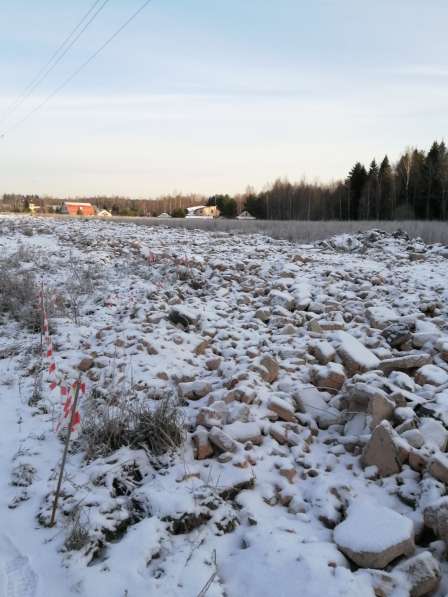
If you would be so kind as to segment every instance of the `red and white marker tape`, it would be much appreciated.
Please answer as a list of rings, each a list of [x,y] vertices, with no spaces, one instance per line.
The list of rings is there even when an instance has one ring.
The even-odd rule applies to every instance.
[[[42,311],[43,331],[43,335],[45,343],[43,347],[44,356],[48,359],[48,371],[50,378],[50,390],[52,391],[59,387],[62,404],[62,413],[54,431],[58,432],[63,426],[66,419],[70,418],[71,414],[71,409],[76,391],[77,381],[68,386],[59,376],[55,358],[53,345],[49,329],[48,317],[44,300],[43,291],[41,291],[40,298]],[[74,415],[72,426],[72,432],[75,431],[81,420],[79,411],[77,410]],[[85,383],[81,383],[79,390],[80,394],[85,394]]]

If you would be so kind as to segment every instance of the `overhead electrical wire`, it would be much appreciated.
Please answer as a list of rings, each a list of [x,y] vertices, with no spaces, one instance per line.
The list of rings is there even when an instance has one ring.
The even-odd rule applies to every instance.
[[[44,66],[40,70],[24,90],[21,95],[17,97],[12,104],[8,107],[0,120],[1,126],[15,112],[32,93],[47,77],[60,62],[82,35],[110,0],[96,0],[93,4],[74,28],[52,55]],[[96,7],[102,2],[98,8]]]
[[[0,136],[0,138],[4,138],[8,134],[20,126],[41,109],[54,97],[63,89],[86,67],[124,30],[144,9],[152,0],[145,0],[141,6],[119,27],[115,31],[102,45],[67,78],[57,87],[40,103],[26,115],[8,128],[4,129]]]

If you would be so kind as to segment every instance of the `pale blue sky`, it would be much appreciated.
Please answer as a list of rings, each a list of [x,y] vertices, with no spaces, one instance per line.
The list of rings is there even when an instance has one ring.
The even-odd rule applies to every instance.
[[[210,193],[243,191],[248,184],[259,188],[278,177],[327,181],[344,177],[355,160],[369,161],[387,152],[394,160],[407,145],[427,146],[436,138],[443,138],[448,127],[448,40],[446,33],[448,2],[440,0],[378,0],[280,0],[275,2],[264,0],[153,0],[139,16],[107,49],[42,110],[0,141],[0,192],[31,192],[64,195],[116,193],[139,197],[177,191]],[[29,82],[94,1],[0,0],[0,115]],[[10,120],[13,124],[37,104],[94,51],[143,1],[139,0],[112,0],[45,82]]]

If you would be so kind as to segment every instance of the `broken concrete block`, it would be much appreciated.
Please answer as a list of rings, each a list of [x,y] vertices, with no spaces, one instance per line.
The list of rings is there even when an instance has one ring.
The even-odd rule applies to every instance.
[[[352,504],[348,511],[347,518],[334,529],[334,540],[342,552],[357,565],[363,568],[383,569],[396,558],[403,555],[412,555],[415,549],[414,540],[414,527],[412,521],[391,509],[363,500],[359,500]]]
[[[364,449],[361,460],[364,467],[371,466],[376,466],[378,470],[378,474],[382,477],[400,473],[402,464],[407,460],[409,453],[408,444],[396,433],[387,421],[383,421],[374,430],[369,441]]]
[[[434,592],[438,587],[440,582],[441,576],[440,564],[432,555],[428,550],[400,563],[393,571],[393,576],[398,576],[403,578],[405,584],[409,587],[410,593],[410,597],[421,597]]]

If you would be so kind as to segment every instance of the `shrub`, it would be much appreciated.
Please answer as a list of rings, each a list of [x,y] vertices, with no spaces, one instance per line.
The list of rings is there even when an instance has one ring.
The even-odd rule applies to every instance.
[[[4,314],[8,314],[17,321],[27,326],[30,330],[36,332],[41,330],[41,316],[39,305],[38,294],[39,290],[33,274],[29,271],[17,272],[10,269],[2,263],[0,266],[0,312]]]
[[[92,404],[84,419],[81,435],[81,442],[88,459],[105,456],[124,446],[135,448],[145,447],[153,454],[157,456],[174,451],[181,446],[184,440],[184,427],[178,404],[169,398],[162,398],[154,409],[146,402],[139,400],[130,401],[122,397],[116,405],[104,405],[100,409]]]
[[[79,551],[89,544],[90,538],[88,529],[88,525],[81,521],[81,508],[77,507],[70,513],[69,528],[69,533],[66,538],[64,544],[64,548],[68,551]]]
[[[171,212],[171,216],[174,218],[185,218],[187,213],[187,210],[183,208],[176,208]]]

